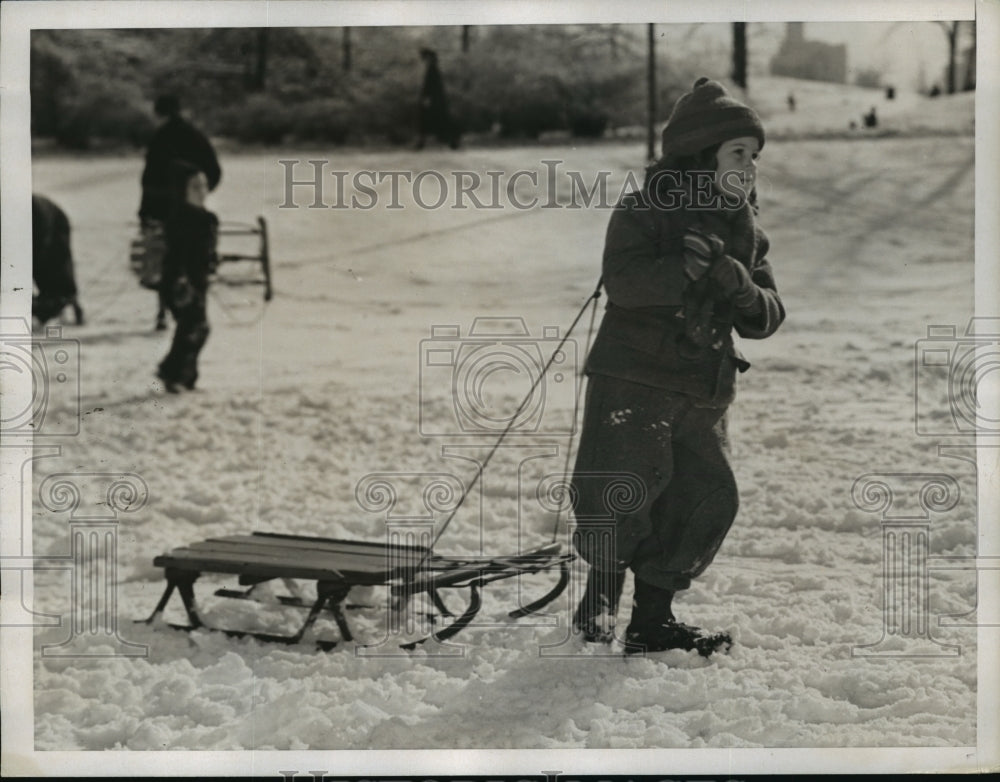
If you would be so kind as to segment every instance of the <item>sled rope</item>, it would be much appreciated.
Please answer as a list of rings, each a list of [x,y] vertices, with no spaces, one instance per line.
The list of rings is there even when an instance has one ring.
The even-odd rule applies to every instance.
[[[266,313],[267,301],[262,305],[254,317],[250,319],[237,319],[236,314],[238,305],[229,305],[218,292],[216,288],[217,285],[226,285],[222,282],[216,281],[208,287],[208,294],[217,303],[230,324],[240,327],[247,327],[256,325],[260,323]]]
[[[586,343],[583,355],[585,361],[590,352],[591,340],[593,333],[597,310],[597,305],[603,280],[599,280],[598,284],[590,299],[591,307],[591,314]],[[580,401],[583,391],[583,387],[585,380],[585,373],[581,370],[577,382],[577,388],[574,399],[574,406],[573,417],[574,427],[579,418]],[[564,465],[564,476],[570,476],[570,459],[573,434],[571,429],[567,442],[566,457]],[[563,509],[562,502],[557,507],[552,534],[552,543],[556,542]],[[568,487],[567,490],[571,495],[572,489]]]
[[[584,314],[591,305],[596,312],[596,306],[603,283],[603,278],[601,278],[592,294],[588,298],[577,314],[564,336],[555,348],[545,365],[537,376],[515,412],[511,416],[507,425],[501,433],[473,477],[468,486],[464,488],[456,504],[436,534],[427,550],[416,565],[418,570],[430,556],[435,546],[481,477],[487,466],[512,428],[518,416],[531,399],[532,395]],[[579,407],[579,390],[582,386],[582,381],[578,387],[575,409]],[[593,314],[592,312],[591,329],[593,326]]]

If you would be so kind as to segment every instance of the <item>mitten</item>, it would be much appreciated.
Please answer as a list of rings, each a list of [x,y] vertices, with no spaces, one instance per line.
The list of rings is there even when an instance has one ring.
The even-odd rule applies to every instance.
[[[713,327],[714,301],[708,294],[707,288],[704,284],[705,280],[692,285],[683,293],[684,332],[679,342],[680,352],[683,357],[690,358],[699,354],[701,350],[710,346],[715,340],[717,336]]]
[[[717,235],[704,233],[694,228],[690,228],[684,235],[684,269],[687,276],[692,280],[699,280],[709,268],[714,260],[724,253],[725,247],[724,243]]]
[[[710,276],[724,296],[731,301],[739,310],[752,310],[757,303],[760,293],[758,288],[753,282],[749,272],[743,264],[730,256],[724,256],[712,265]]]

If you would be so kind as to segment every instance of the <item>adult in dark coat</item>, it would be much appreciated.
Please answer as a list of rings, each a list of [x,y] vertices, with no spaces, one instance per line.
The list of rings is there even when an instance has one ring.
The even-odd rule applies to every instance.
[[[70,241],[71,229],[69,219],[63,210],[51,200],[41,195],[32,194],[32,243],[33,278],[38,291],[37,296],[33,297],[32,308],[33,314],[42,324],[59,315],[66,306],[73,306],[77,326],[84,322],[83,312],[77,300],[78,291],[75,279],[74,265]]]
[[[168,217],[170,207],[171,165],[178,160],[189,162],[206,175],[210,193],[217,187],[221,178],[221,169],[214,149],[206,136],[181,116],[179,100],[174,96],[166,95],[156,99],[154,111],[165,120],[153,136],[148,145],[141,181],[142,193],[139,215],[141,221],[154,220],[163,221]]]
[[[419,134],[417,149],[423,148],[428,136],[433,136],[453,149],[459,146],[459,134],[450,112],[442,76],[438,64],[436,51],[428,48],[422,48],[419,55],[425,64],[425,73],[420,95],[419,116]]]
[[[179,99],[171,95],[157,97],[154,108],[157,115],[165,119],[152,138],[148,146],[141,180],[142,194],[139,215],[143,233],[148,235],[160,233],[171,209],[171,180],[173,164],[181,160],[193,166],[205,174],[209,192],[216,188],[221,178],[221,169],[214,149],[206,136],[181,116]],[[158,330],[166,328],[165,320],[167,305],[161,294],[156,326]]]

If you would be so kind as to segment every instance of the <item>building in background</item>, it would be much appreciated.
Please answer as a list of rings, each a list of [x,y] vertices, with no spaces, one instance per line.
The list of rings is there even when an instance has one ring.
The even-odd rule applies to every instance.
[[[770,68],[772,74],[796,78],[841,83],[845,83],[847,79],[847,44],[831,44],[805,39],[803,22],[788,22],[786,26],[786,34],[776,55],[771,59]]]
[[[976,49],[975,38],[973,38],[973,42],[965,49],[963,54],[964,64],[961,68],[963,75],[957,87],[961,90],[974,90],[976,86]]]

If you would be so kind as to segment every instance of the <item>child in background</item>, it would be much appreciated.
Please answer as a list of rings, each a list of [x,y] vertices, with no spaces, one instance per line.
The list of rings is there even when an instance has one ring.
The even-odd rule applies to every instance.
[[[209,277],[217,262],[216,251],[218,231],[218,217],[203,206],[210,187],[205,173],[187,162],[177,161],[172,166],[172,203],[165,227],[166,247],[161,284],[161,293],[176,322],[176,329],[170,350],[159,366],[157,374],[168,392],[177,394],[179,385],[189,390],[194,388],[198,378],[197,359],[209,335],[206,304]]]
[[[732,332],[757,340],[773,334],[786,316],[766,256],[770,243],[756,223],[756,160],[765,140],[758,114],[732,97],[720,83],[702,78],[677,103],[663,131],[663,157],[649,168],[642,191],[626,195],[610,217],[603,259],[603,280],[608,298],[607,309],[586,364],[588,384],[583,427],[573,479],[577,525],[575,547],[591,566],[585,591],[574,617],[574,627],[587,641],[610,643],[615,637],[615,618],[627,568],[635,573],[634,601],[624,640],[626,652],[696,649],[705,656],[732,641],[725,633],[711,635],[675,619],[671,601],[708,567],[736,516],[739,495],[728,457],[725,414],[735,395],[735,376],[750,366],[734,346]],[[614,481],[626,475],[640,486],[636,502],[627,509],[608,507]],[[612,531],[603,538],[595,525],[609,525]]]
[[[208,138],[190,122],[182,116],[180,100],[172,93],[157,96],[154,106],[155,114],[164,120],[150,140],[147,150],[141,180],[142,193],[139,211],[143,247],[147,262],[154,262],[146,287],[152,286],[161,262],[164,224],[171,212],[174,200],[173,166],[176,161],[188,161],[205,173],[209,193],[218,186],[222,173],[214,148]],[[156,322],[156,330],[165,330],[167,304],[161,293]]]

